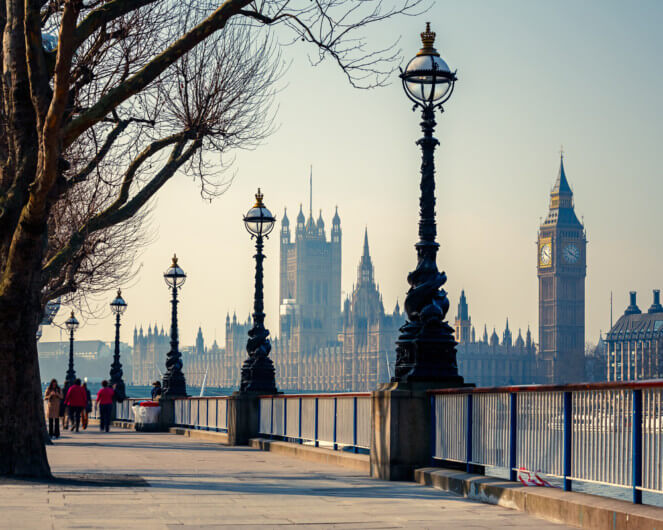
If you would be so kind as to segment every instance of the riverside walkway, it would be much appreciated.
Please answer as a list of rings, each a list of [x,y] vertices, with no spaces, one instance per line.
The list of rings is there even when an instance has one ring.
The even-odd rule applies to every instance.
[[[93,425],[90,430],[77,434],[67,433],[48,449],[50,463],[57,480],[51,483],[18,481],[2,481],[0,500],[0,528],[211,528],[280,528],[297,525],[308,529],[321,528],[492,528],[566,528],[512,510],[471,501],[442,491],[412,483],[379,481],[349,470],[242,447],[230,447],[169,434],[144,434],[126,430],[116,430],[108,434],[98,433]]]

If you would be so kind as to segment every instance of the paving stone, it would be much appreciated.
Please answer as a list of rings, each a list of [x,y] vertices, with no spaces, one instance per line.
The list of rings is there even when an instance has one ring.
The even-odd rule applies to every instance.
[[[508,509],[485,505],[413,483],[379,481],[350,470],[245,448],[232,448],[171,434],[116,431],[106,435],[93,430],[74,435],[68,433],[47,449],[52,469],[58,481],[49,484],[15,481],[2,485],[0,528],[132,528],[237,528],[241,530],[298,527],[308,530],[319,529],[454,528],[462,529],[533,528],[540,530],[562,527]]]

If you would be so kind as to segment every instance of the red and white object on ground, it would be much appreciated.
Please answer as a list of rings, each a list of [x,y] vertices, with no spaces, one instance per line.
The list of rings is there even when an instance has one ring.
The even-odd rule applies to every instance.
[[[538,472],[532,472],[524,468],[519,468],[517,478],[523,485],[527,486],[550,487],[555,487],[540,476]]]
[[[154,424],[158,423],[161,408],[158,402],[146,400],[137,403],[132,406],[136,423],[147,424]]]

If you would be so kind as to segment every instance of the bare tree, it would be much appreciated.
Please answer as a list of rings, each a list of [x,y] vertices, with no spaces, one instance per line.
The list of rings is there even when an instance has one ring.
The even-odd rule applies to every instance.
[[[382,0],[218,0],[0,0],[2,76],[0,80],[0,339],[0,474],[50,476],[41,432],[43,416],[35,335],[45,301],[53,296],[89,292],[107,287],[131,267],[132,257],[141,242],[145,209],[161,187],[177,173],[195,178],[204,197],[215,197],[228,183],[222,170],[229,165],[233,148],[253,148],[271,131],[271,103],[281,70],[280,51],[283,45],[301,39],[313,45],[312,63],[331,57],[355,87],[380,86],[394,67],[395,47],[371,50],[360,34],[363,27],[399,14],[414,14],[422,0],[396,0],[389,6]],[[271,34],[278,26],[284,28],[276,45]]]

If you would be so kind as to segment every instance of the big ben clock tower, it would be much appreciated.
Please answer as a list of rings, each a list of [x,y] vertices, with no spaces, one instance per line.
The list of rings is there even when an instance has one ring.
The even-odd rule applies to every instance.
[[[562,153],[558,177],[551,192],[548,216],[539,229],[537,250],[537,268],[539,283],[539,357],[542,369],[542,382],[559,384],[584,381],[585,298],[586,256],[586,237],[583,224],[579,221],[574,211],[573,194],[565,175]]]

